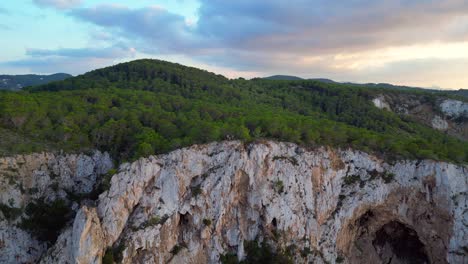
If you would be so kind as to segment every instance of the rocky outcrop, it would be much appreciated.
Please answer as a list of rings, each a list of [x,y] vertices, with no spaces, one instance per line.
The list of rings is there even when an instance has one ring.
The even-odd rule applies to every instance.
[[[375,106],[380,109],[385,109],[402,115],[409,116],[414,120],[432,128],[443,131],[462,140],[468,140],[468,103],[463,101],[451,99],[447,99],[443,97],[436,97],[432,98],[415,94],[407,94],[403,93],[393,94],[389,93],[387,94],[382,94],[373,99],[372,101]]]
[[[433,128],[444,131],[448,129],[449,126],[447,121],[440,117],[441,116],[435,115],[433,119],[432,120],[431,124]]]
[[[454,118],[463,117],[468,118],[468,103],[456,100],[448,99],[443,101],[440,105],[441,110],[446,116]]]
[[[104,239],[99,219],[95,208],[88,208],[87,206],[83,206],[78,212],[72,226],[63,232],[54,245],[41,260],[42,264],[51,263],[57,263],[96,264],[101,263],[105,248]]]
[[[35,239],[27,232],[11,224],[7,220],[3,219],[4,220],[0,220],[0,263],[32,263],[39,258],[44,252],[47,248],[45,243],[40,242]]]
[[[58,198],[66,198],[67,193],[80,194],[89,193],[92,191],[98,176],[104,174],[112,168],[113,164],[109,154],[96,151],[92,155],[78,154],[73,154],[59,155],[51,153],[39,153],[27,155],[19,155],[12,157],[6,157],[0,158],[0,203],[19,208],[24,207],[32,200],[44,197],[48,200],[54,200]]]
[[[46,204],[59,199],[64,201],[71,207],[71,211],[78,211],[80,207],[79,197],[89,195],[94,189],[99,177],[109,171],[114,166],[108,154],[97,151],[90,155],[80,154],[68,154],[64,155],[49,153],[40,153],[0,158],[0,263],[36,263],[47,249],[47,242],[41,240],[27,231],[20,228],[23,218],[29,218],[25,213],[25,209],[30,204],[40,200]],[[76,226],[70,234],[81,233],[84,238],[70,237],[69,241],[76,243],[80,240],[78,255],[68,258],[81,260],[77,263],[91,263],[79,252],[84,252],[85,256],[91,256],[95,253],[88,247],[96,247],[98,251],[102,251],[103,246],[95,243],[95,239],[86,240],[86,234],[95,232],[92,226],[100,226],[99,219],[94,212],[95,217],[88,217],[95,209],[87,210],[83,207],[76,217],[75,222],[85,222]],[[64,231],[61,237],[65,236],[68,231]],[[100,262],[101,255],[96,253]],[[89,221],[96,224],[90,226]],[[84,218],[93,220],[79,220]],[[81,227],[82,231],[75,231]]]
[[[373,99],[372,101],[375,106],[380,109],[385,109],[391,111],[391,107],[390,106],[386,101],[384,96],[380,96],[378,97]]]
[[[113,257],[123,263],[220,263],[220,256],[235,255],[241,260],[251,253],[245,246],[252,241],[265,242],[278,252],[282,252],[295,263],[408,263],[466,263],[468,243],[468,206],[467,195],[468,167],[433,161],[402,161],[391,164],[363,152],[322,148],[308,150],[293,144],[268,141],[246,144],[236,141],[229,141],[191,147],[121,165],[118,172],[112,177],[110,189],[102,193],[96,201],[81,206],[73,222],[63,230],[56,243],[45,252],[44,245],[36,246],[38,253],[31,253],[29,260],[40,257],[42,263],[100,263],[105,251],[106,260]],[[8,250],[0,249],[0,260],[13,260],[19,250],[7,246]],[[8,229],[8,239],[21,230]]]
[[[117,174],[113,176],[110,189],[102,194],[97,202],[97,214],[100,221],[91,221],[94,232],[83,232],[89,228],[75,228],[66,235],[68,243],[57,243],[54,250],[48,251],[47,258],[64,259],[65,251],[62,245],[90,245],[82,241],[94,241],[92,246],[82,246],[72,251],[81,256],[97,256],[108,247],[118,248],[122,263],[218,263],[221,255],[234,252],[240,259],[246,256],[244,245],[249,241],[265,241],[278,251],[287,252],[296,263],[336,263],[381,263],[393,259],[393,263],[403,263],[408,260],[435,263],[467,263],[468,234],[467,185],[468,168],[442,162],[428,161],[405,161],[389,164],[377,158],[358,151],[340,151],[322,148],[314,150],[303,149],[294,144],[267,142],[246,145],[236,141],[192,147],[122,165]],[[412,250],[400,250],[403,244]]]

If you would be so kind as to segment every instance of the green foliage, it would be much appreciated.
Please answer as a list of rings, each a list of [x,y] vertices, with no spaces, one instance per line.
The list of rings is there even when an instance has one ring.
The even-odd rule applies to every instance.
[[[220,256],[220,262],[223,264],[238,264],[239,262],[237,256],[237,254],[233,253],[227,253],[225,254]]]
[[[192,196],[195,197],[196,197],[202,193],[202,190],[200,185],[196,185],[198,186],[191,187]]]
[[[437,131],[391,112],[378,109],[370,102],[377,94],[394,92],[390,90],[307,80],[289,81],[228,79],[205,71],[166,62],[153,60],[139,60],[98,70],[66,80],[28,89],[23,92],[0,92],[0,133],[11,135],[10,145],[0,142],[0,154],[37,151],[48,148],[78,151],[94,148],[109,152],[118,161],[130,161],[140,157],[167,152],[174,149],[194,144],[229,139],[249,140],[268,138],[297,143],[306,146],[326,145],[345,148],[350,147],[394,158],[438,159],[461,163],[468,163],[468,143]],[[435,96],[421,91],[419,95],[426,96],[431,100]],[[13,144],[24,139],[35,144]],[[293,159],[288,160],[295,165]]]
[[[182,243],[183,244],[177,244],[172,248],[170,252],[173,255],[177,255],[185,246],[186,248],[186,245]]]
[[[122,254],[125,248],[124,244],[118,244],[117,246],[113,247],[108,247],[106,250],[104,255],[102,259],[102,264],[109,264],[120,263],[122,259]]]
[[[17,208],[10,205],[5,205],[7,204],[0,203],[0,211],[2,212],[6,219],[11,220],[13,220],[20,216],[22,212],[21,208]]]
[[[161,222],[161,218],[158,216],[153,216],[155,217],[151,217],[147,222],[145,226],[153,226],[157,225]]]
[[[347,185],[351,185],[355,183],[360,181],[360,176],[358,175],[349,175],[344,177],[344,184]]]
[[[274,252],[273,250],[267,243],[263,242],[260,245],[256,240],[250,241],[245,242],[244,247],[246,254],[246,258],[239,263],[246,264],[259,264],[257,263],[282,264],[293,263],[293,259],[285,254],[281,252]]]
[[[212,220],[210,219],[203,219],[203,224],[206,226],[210,226],[212,222]]]
[[[102,264],[113,264],[115,263],[114,258],[113,252],[111,248],[108,248],[105,253],[102,259]]]
[[[395,177],[395,174],[391,173],[387,173],[387,172],[383,174],[382,177],[383,181],[388,184],[389,183],[393,181]]]
[[[40,240],[54,243],[61,230],[72,217],[72,212],[64,200],[56,200],[50,203],[46,203],[42,198],[38,200],[30,203],[26,206],[25,211],[27,218],[23,218],[20,227],[24,229],[28,230]]]
[[[341,256],[337,256],[336,261],[336,263],[343,263],[344,262],[344,258]]]
[[[283,193],[284,191],[284,185],[283,181],[279,180],[277,180],[273,183],[275,191],[279,194]]]

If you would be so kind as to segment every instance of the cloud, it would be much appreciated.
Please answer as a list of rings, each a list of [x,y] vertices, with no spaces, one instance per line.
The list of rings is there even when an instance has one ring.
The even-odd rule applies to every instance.
[[[58,57],[81,58],[92,58],[111,59],[129,57],[134,57],[136,50],[133,48],[120,45],[115,46],[106,48],[73,48],[51,49],[26,49],[26,55],[33,57],[48,57],[53,56]]]
[[[80,74],[94,68],[104,67],[119,61],[135,57],[137,51],[133,48],[120,44],[109,47],[101,48],[72,48],[50,49],[27,49],[26,52],[27,58],[0,63],[0,65],[9,68],[13,68],[26,69],[31,72],[49,73],[54,72],[65,72],[75,74]]]
[[[37,5],[41,7],[50,7],[58,9],[67,9],[75,7],[81,4],[82,1],[80,0],[33,0],[33,2]]]
[[[410,1],[370,0],[333,1],[325,0],[239,0],[235,1],[213,0],[199,0],[198,18],[188,22],[187,18],[158,6],[134,8],[116,4],[99,5],[91,7],[75,7],[81,2],[77,0],[33,0],[37,3],[58,8],[71,8],[65,13],[77,20],[95,26],[91,35],[96,42],[109,44],[113,47],[102,50],[94,48],[87,49],[27,50],[27,55],[32,59],[40,59],[44,57],[95,58],[102,59],[123,58],[130,53],[125,47],[134,47],[140,52],[154,56],[186,56],[205,64],[240,72],[286,73],[317,77],[327,77],[353,81],[386,76],[393,79],[385,69],[396,67],[404,68],[402,61],[420,61],[426,59],[433,63],[455,60],[451,45],[458,45],[457,49],[462,51],[464,58],[467,50],[459,47],[468,43],[468,1],[462,0],[414,0]],[[425,76],[428,68],[418,67],[418,72],[414,72],[415,76]],[[122,47],[112,46],[112,41],[120,41]]]
[[[122,35],[129,39],[135,38],[146,40],[146,46],[153,46],[147,49],[157,50],[164,53],[187,51],[197,45],[197,37],[186,23],[184,17],[176,14],[171,13],[161,7],[155,6],[138,9],[130,9],[124,6],[115,5],[102,5],[91,8],[80,8],[72,10],[69,14],[79,19],[86,21],[111,30],[118,35]]]
[[[90,64],[94,68],[98,68],[108,66],[114,62],[114,60],[104,58],[76,58],[72,59],[67,57],[35,57],[31,58],[27,58],[13,61],[0,62],[0,66],[4,68],[10,68],[19,69],[24,72],[40,73],[47,74],[59,72],[64,72],[72,74],[81,74],[90,70]]]
[[[457,34],[453,24],[456,19],[464,16],[468,11],[468,2],[459,0],[435,1],[388,1],[358,0],[341,3],[323,0],[299,0],[286,2],[282,0],[262,0],[258,1],[242,0],[237,1],[201,0],[198,21],[192,25],[187,24],[185,18],[159,7],[151,7],[132,9],[118,5],[102,5],[90,8],[82,8],[71,11],[69,15],[102,27],[112,29],[114,33],[147,41],[146,44],[159,52],[197,54],[218,53],[220,48],[227,51],[273,53],[279,50],[292,54],[309,53],[330,53],[346,51],[354,51],[387,46],[409,45],[437,40],[460,40],[466,38],[466,34]]]

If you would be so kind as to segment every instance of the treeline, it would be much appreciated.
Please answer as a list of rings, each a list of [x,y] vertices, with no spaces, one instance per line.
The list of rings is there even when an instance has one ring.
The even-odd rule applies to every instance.
[[[228,139],[239,139],[248,141],[260,138],[269,138],[298,143],[308,146],[326,145],[340,147],[348,147],[386,155],[393,158],[427,158],[457,162],[468,162],[468,143],[461,141],[390,112],[377,109],[370,102],[378,91],[371,88],[322,83],[315,81],[279,81],[256,79],[250,81],[242,79],[231,80],[205,71],[166,62],[150,60],[140,60],[90,72],[81,76],[42,86],[29,88],[27,92],[0,92],[0,127],[39,141],[49,141],[68,151],[96,148],[109,152],[118,160],[132,160],[142,156],[165,152],[188,145]],[[427,94],[427,100],[432,100],[433,95]],[[23,144],[21,151],[28,151]]]

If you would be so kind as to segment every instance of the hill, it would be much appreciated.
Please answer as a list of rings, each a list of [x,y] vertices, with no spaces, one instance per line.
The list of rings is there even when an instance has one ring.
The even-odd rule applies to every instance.
[[[240,79],[230,80],[220,75],[182,65],[156,60],[138,60],[97,70],[66,80],[29,88],[22,92],[0,92],[0,127],[4,129],[67,151],[76,151],[94,148],[110,152],[117,160],[130,160],[156,153],[165,153],[171,150],[194,144],[230,139],[249,141],[266,138],[292,142],[311,147],[323,145],[357,149],[396,159],[406,158],[447,160],[458,162],[468,162],[468,143],[438,131],[403,115],[377,108],[371,101],[379,95],[388,93],[411,94],[427,102],[436,102],[440,96],[422,91],[402,91],[306,80],[268,80],[262,79],[246,80]],[[56,142],[55,146],[46,142]],[[28,152],[22,149],[17,151]]]
[[[55,73],[57,74],[45,75],[37,75],[33,74],[21,75],[0,75],[0,89],[7,90],[19,90],[25,87],[29,86],[40,85],[56,81],[60,81],[73,76],[68,74],[62,73]]]
[[[263,79],[272,80],[303,80],[303,78],[295,76],[285,75],[274,75],[272,76],[271,76],[263,78]]]

